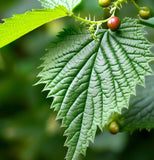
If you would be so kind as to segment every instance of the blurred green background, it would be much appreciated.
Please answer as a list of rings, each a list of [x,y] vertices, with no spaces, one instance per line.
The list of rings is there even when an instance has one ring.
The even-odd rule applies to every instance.
[[[40,58],[45,54],[45,50],[56,37],[56,34],[64,28],[74,24],[74,20],[68,18],[64,18],[47,24],[26,35],[12,43],[0,49],[0,160],[63,160],[66,154],[67,148],[63,146],[66,137],[63,137],[64,128],[60,128],[60,121],[55,121],[56,113],[49,109],[52,99],[46,99],[47,92],[41,93],[43,86],[32,86],[37,81],[36,77],[40,70],[36,68],[41,64]],[[142,132],[137,131],[133,134],[121,133],[113,136],[106,131],[103,134],[98,131],[94,144],[91,144],[87,151],[87,157],[82,156],[78,159],[87,160],[154,160],[154,131],[149,132],[145,130],[141,131]],[[0,0],[0,19],[12,16],[13,14],[22,13],[33,8],[41,8],[40,3],[36,0]],[[102,8],[98,6],[97,0],[83,0],[83,2],[77,7],[75,11],[78,15],[79,11],[82,17],[91,15],[96,16],[99,20],[103,15]],[[124,7],[116,14],[121,18],[126,16],[133,17],[137,17],[138,10],[131,4],[122,6]],[[149,6],[154,11],[154,0],[138,0],[138,4],[141,6]],[[151,42],[154,42],[154,32],[152,28],[145,28],[148,32],[147,37]]]

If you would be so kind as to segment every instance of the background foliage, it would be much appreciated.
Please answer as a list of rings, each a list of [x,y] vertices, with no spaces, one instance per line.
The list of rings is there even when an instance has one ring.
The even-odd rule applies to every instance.
[[[73,25],[74,21],[69,18],[65,18],[64,20],[59,20],[45,25],[25,36],[5,47],[0,50],[0,160],[42,160],[40,159],[49,160],[61,160],[65,156],[67,148],[63,147],[65,139],[62,135],[63,133],[63,129],[59,127],[59,121],[55,121],[55,113],[48,109],[52,99],[46,99],[46,93],[41,93],[42,86],[32,86],[36,81],[36,76],[40,70],[35,68],[41,64],[40,58],[45,54],[44,49],[47,48],[51,41],[54,40],[57,33],[69,25]],[[107,131],[102,134],[98,131],[94,144],[91,144],[88,150],[86,158],[82,157],[80,159],[97,160],[118,160],[122,159],[141,160],[151,160],[154,156],[153,147],[154,149],[154,131],[149,132],[145,130],[141,131],[136,131],[131,135],[127,133],[120,133],[115,136],[109,134]],[[15,13],[23,13],[28,10],[34,8],[42,8],[39,2],[35,0],[5,0],[7,1],[0,0],[0,18],[6,18],[11,16]],[[76,9],[76,13],[81,12],[81,16],[86,16],[90,13],[100,19],[102,15],[102,10],[98,5],[96,0],[84,0],[82,4]],[[137,11],[135,7],[131,4],[123,7],[118,16],[122,18],[126,16],[136,17]],[[151,28],[146,28],[148,35],[146,35],[151,42],[154,42],[154,33]],[[147,0],[149,1],[139,1],[140,5],[154,7],[154,1]]]

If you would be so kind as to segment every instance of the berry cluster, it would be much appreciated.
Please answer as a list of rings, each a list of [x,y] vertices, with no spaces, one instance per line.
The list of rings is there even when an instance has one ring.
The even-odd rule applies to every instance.
[[[111,31],[117,31],[120,26],[120,20],[119,18],[114,16],[114,13],[112,17],[111,15],[111,19],[110,17],[107,23],[108,29],[109,27]],[[136,1],[131,1],[136,4],[135,5],[135,7],[136,5],[139,10],[139,15],[142,19],[146,19],[150,18],[151,14],[151,11],[149,7],[140,7],[134,2]],[[99,0],[98,2],[101,7],[109,7],[111,4],[111,0]],[[118,2],[121,3],[125,1],[123,0],[118,0],[117,3],[118,5]]]
[[[117,17],[114,16],[112,17],[108,20],[107,25],[110,29],[112,31],[116,31],[120,26],[120,19]],[[111,3],[111,1],[109,0],[99,0],[99,5],[102,7],[108,7]]]

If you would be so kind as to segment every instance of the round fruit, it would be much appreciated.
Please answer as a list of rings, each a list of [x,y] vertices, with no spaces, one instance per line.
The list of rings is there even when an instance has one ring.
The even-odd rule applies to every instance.
[[[150,10],[150,8],[146,7],[141,7],[139,11],[139,14],[141,18],[146,19],[150,18],[150,13],[151,15]]]
[[[107,23],[107,25],[112,31],[116,31],[120,26],[120,19],[117,17],[113,17],[110,19],[109,20]]]
[[[109,126],[109,130],[111,134],[115,134],[119,132],[119,125],[114,121],[112,122],[111,122]]]
[[[102,7],[108,7],[110,5],[111,1],[109,0],[99,0],[99,5]]]

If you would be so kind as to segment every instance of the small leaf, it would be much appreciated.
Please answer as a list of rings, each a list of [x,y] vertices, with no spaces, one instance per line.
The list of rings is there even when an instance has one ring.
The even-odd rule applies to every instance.
[[[130,94],[135,94],[135,88],[136,84],[144,85],[144,75],[150,75],[152,72],[148,64],[148,62],[154,58],[149,49],[151,45],[143,36],[144,33],[142,25],[136,23],[138,21],[127,18],[122,21],[121,27],[118,32],[111,32],[113,31],[103,29],[98,31],[98,41],[96,41],[91,37],[91,33],[84,29],[78,30],[73,29],[67,30],[59,37],[59,41],[54,44],[49,50],[47,55],[43,58],[44,62],[42,65],[43,69],[39,76],[42,79],[37,83],[46,83],[44,90],[49,90],[48,97],[55,97],[52,106],[58,113],[57,118],[62,120],[62,126],[66,127],[65,135],[68,135],[65,145],[69,147],[66,159],[69,160],[76,160],[80,153],[81,154],[85,155],[89,142],[94,140],[95,135],[97,128],[97,126],[102,130],[105,124],[109,123],[111,114],[115,112],[120,113],[122,108],[127,108]]]
[[[42,4],[43,7],[47,8],[51,8],[51,9],[55,7],[56,6],[60,5],[66,7],[70,13],[81,1],[82,0],[39,0]]]
[[[46,9],[29,11],[24,14],[18,15],[14,15],[12,18],[4,19],[5,23],[1,24],[0,25],[0,48],[6,45],[22,36],[27,33],[48,22],[53,20],[67,15],[67,11],[65,7],[60,6],[53,9]]]
[[[153,28],[154,28],[154,17],[151,18],[147,20],[140,19],[140,23],[144,25],[149,26]]]

